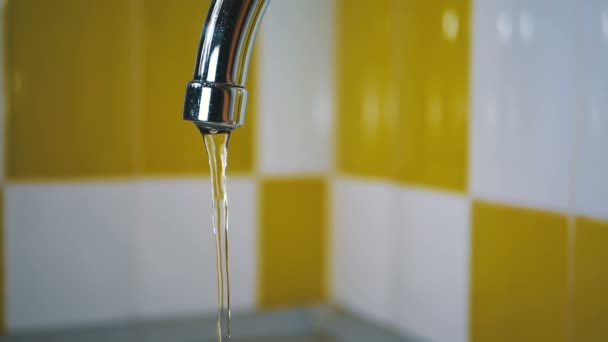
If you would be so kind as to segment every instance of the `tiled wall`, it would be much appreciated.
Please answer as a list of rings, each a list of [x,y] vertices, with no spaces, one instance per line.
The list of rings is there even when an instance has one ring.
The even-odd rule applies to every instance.
[[[435,341],[602,341],[608,339],[605,262],[608,243],[608,108],[607,96],[608,4],[606,0],[511,1],[495,0],[273,0],[263,22],[248,86],[251,95],[246,126],[232,135],[230,157],[232,302],[237,310],[264,309],[326,301],[400,331]],[[5,324],[9,331],[134,317],[213,312],[215,304],[214,254],[208,214],[210,199],[203,145],[195,128],[179,119],[185,83],[190,76],[198,37],[208,1],[106,0],[69,1],[13,0],[5,4],[7,109],[4,202]]]
[[[198,39],[209,1],[104,0],[70,1],[7,1],[3,7],[7,30],[5,47],[7,92],[6,145],[4,212],[5,295],[4,319],[8,332],[137,317],[158,317],[204,312],[212,315],[216,305],[214,244],[211,230],[208,167],[201,136],[192,124],[181,120],[185,83],[191,78]],[[277,2],[268,11],[254,55],[248,85],[251,93],[246,126],[231,137],[229,164],[231,283],[233,310],[241,311],[318,303],[326,299],[327,182],[325,176],[331,162],[330,143],[333,107],[332,47],[333,11],[325,0]],[[280,28],[287,24],[299,33],[297,40]],[[316,69],[301,68],[303,61],[314,62]],[[286,58],[297,51],[299,59]]]
[[[608,216],[607,176],[608,116],[605,106],[606,52],[608,48],[608,1],[509,1],[487,0],[406,1],[386,0],[382,1],[338,1],[337,32],[338,59],[337,96],[338,178],[332,180],[333,202],[332,241],[333,298],[348,309],[432,341],[598,341],[608,339],[608,310],[602,289],[608,288],[602,262]]]
[[[338,168],[341,174],[334,183],[333,260],[334,280],[332,290],[337,301],[351,310],[386,323],[402,331],[434,341],[466,341],[468,328],[470,204],[468,192],[470,92],[471,5],[469,1],[444,1],[440,2],[383,0],[379,1],[338,1],[337,42],[339,49],[337,115],[341,124],[336,127],[338,138]],[[366,178],[344,178],[346,174],[363,176]]]

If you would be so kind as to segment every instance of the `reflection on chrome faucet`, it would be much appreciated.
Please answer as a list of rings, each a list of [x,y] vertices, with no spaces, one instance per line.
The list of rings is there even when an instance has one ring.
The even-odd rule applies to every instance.
[[[187,86],[183,116],[185,120],[193,121],[203,133],[207,131],[229,131],[244,124],[247,95],[245,87],[251,51],[260,22],[270,0],[213,0],[205,22],[197,54],[194,78]]]

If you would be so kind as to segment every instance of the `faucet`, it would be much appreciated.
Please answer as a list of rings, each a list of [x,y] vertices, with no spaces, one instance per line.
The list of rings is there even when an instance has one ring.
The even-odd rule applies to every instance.
[[[193,121],[203,134],[221,132],[229,132],[244,124],[247,96],[247,91],[245,87],[251,51],[259,25],[270,0],[212,0],[204,25],[197,54],[193,80],[187,84],[183,115],[183,119]]]

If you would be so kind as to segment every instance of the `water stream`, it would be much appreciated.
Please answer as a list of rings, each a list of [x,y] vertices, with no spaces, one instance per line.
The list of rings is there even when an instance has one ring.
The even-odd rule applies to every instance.
[[[215,239],[216,257],[218,300],[217,333],[219,342],[225,342],[230,340],[230,293],[229,270],[228,245],[228,203],[226,189],[226,174],[229,133],[219,133],[215,132],[214,134],[204,134],[203,136],[209,160],[212,190],[212,219],[213,231]]]

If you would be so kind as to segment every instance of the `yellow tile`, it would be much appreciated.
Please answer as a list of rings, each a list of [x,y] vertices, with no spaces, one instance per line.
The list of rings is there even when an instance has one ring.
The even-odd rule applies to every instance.
[[[566,341],[567,331],[567,263],[568,225],[566,216],[558,214],[510,207],[480,202],[476,202],[473,207],[472,228],[472,260],[470,322],[470,334],[472,342],[513,342]]]
[[[392,146],[397,109],[397,100],[394,85],[396,81],[393,72],[393,24],[393,0],[340,0],[337,5],[337,81],[337,118],[336,122],[337,148],[337,165],[341,171],[375,177],[390,177],[392,170],[393,156],[396,152]]]
[[[575,254],[574,334],[574,342],[599,342],[608,341],[608,269],[606,264],[608,260],[608,223],[582,217],[576,219]]]
[[[196,51],[200,37],[202,25],[205,19],[210,2],[209,0],[184,0],[176,3],[164,0],[145,0],[145,28],[144,32],[145,60],[145,88],[143,112],[139,121],[142,126],[143,172],[147,174],[179,174],[208,173],[208,167],[202,138],[194,125],[181,119],[186,83],[191,80],[193,74]],[[244,172],[253,170],[254,131],[256,116],[254,111],[256,92],[254,88],[255,62],[253,62],[247,85],[250,94],[245,127],[235,131],[231,138],[229,166],[230,171]]]
[[[133,114],[131,108],[131,54],[129,1],[120,0],[91,0],[85,1],[63,0],[8,0],[6,12],[7,25],[6,44],[7,68],[6,78],[8,95],[6,173],[8,179],[48,178],[55,179],[81,177],[120,176],[129,175],[133,171],[132,145]]]
[[[293,179],[265,179],[261,185],[261,198],[259,251],[260,256],[259,291],[259,306],[264,309],[321,302],[325,297],[325,264],[326,252],[325,248],[326,234],[326,181],[321,178],[295,178]]]
[[[399,111],[398,140],[394,148],[400,151],[397,168],[397,178],[405,182],[460,191],[466,191],[467,167],[468,102],[469,94],[470,6],[470,0],[453,0],[439,1],[417,0],[396,1],[399,18],[397,25],[396,52],[401,62],[396,74],[398,81]]]
[[[10,108],[7,119],[7,177],[19,180],[37,178],[61,179],[87,177],[128,176],[135,173],[154,174],[188,174],[209,172],[202,139],[193,124],[181,120],[185,84],[192,76],[197,45],[209,2],[202,0],[180,1],[178,5],[161,0],[89,0],[85,1],[63,0],[12,0],[7,3],[7,79]],[[253,169],[255,106],[255,81],[250,78],[248,86],[251,93],[246,126],[233,135],[229,171],[245,172]]]
[[[341,171],[375,177],[391,178],[407,182],[459,191],[466,190],[469,78],[470,0],[429,1],[423,0],[384,0],[376,1],[356,0],[341,0],[339,4],[337,26],[337,108],[338,118],[336,127],[338,167]]]

